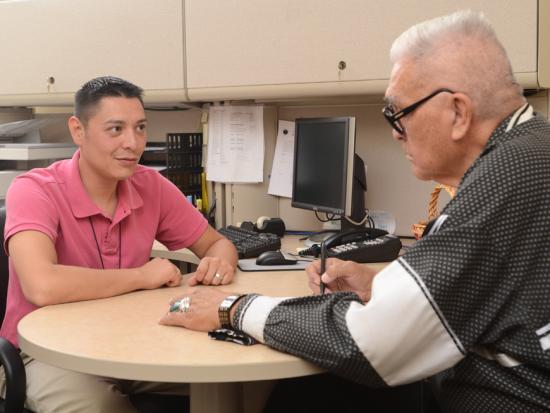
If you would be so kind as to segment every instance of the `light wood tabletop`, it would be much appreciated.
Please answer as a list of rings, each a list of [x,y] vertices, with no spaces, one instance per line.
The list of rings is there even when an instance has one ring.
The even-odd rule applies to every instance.
[[[243,346],[237,344],[212,340],[206,333],[190,331],[183,328],[159,325],[158,320],[167,311],[170,298],[182,294],[183,287],[136,292],[110,298],[49,306],[38,309],[22,319],[18,328],[20,346],[24,352],[39,360],[57,366],[82,372],[119,378],[140,380],[196,383],[191,385],[191,412],[231,412],[254,411],[258,408],[243,409],[245,398],[240,383],[316,374],[321,371],[318,367],[291,355],[279,352],[263,345]],[[281,272],[238,272],[233,284],[223,287],[197,287],[202,288],[223,288],[228,291],[241,292],[255,292],[277,296],[290,296],[309,295],[305,273],[301,271],[285,271]]]
[[[126,379],[190,383],[191,413],[251,413],[260,412],[273,380],[321,373],[321,369],[297,357],[279,352],[261,344],[247,346],[212,340],[204,333],[158,324],[158,320],[168,309],[170,299],[183,293],[185,286],[135,292],[115,297],[43,307],[29,314],[18,325],[19,341],[22,350],[36,359],[57,366],[86,373]],[[244,293],[253,292],[274,296],[288,297],[310,295],[305,271],[237,272],[232,284],[221,287],[196,287],[201,288],[222,288],[226,291]],[[156,241],[151,255],[198,264],[198,258],[187,249],[170,251]],[[283,249],[293,253],[300,244],[297,236],[283,238]],[[381,268],[387,264],[373,264]]]

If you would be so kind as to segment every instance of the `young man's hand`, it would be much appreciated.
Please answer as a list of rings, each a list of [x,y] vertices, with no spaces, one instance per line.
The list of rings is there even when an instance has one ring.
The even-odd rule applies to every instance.
[[[191,286],[199,284],[208,285],[226,285],[232,281],[235,274],[235,267],[225,259],[220,257],[203,257],[201,260],[195,272],[189,280],[189,285]]]
[[[141,267],[140,269],[143,275],[143,281],[145,284],[143,288],[148,289],[154,289],[162,286],[175,287],[180,285],[182,280],[182,275],[178,267],[170,262],[169,260],[162,258],[154,258]]]

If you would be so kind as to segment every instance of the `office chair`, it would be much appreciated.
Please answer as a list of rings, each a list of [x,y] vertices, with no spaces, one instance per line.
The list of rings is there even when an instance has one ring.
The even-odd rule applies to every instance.
[[[18,351],[11,343],[0,336],[0,363],[4,368],[6,379],[6,398],[0,401],[0,412],[19,413],[21,412],[32,413],[28,410],[24,409],[24,404],[26,397],[26,376],[24,367]],[[8,257],[2,245],[0,251],[0,320],[3,321],[6,305],[9,274]],[[2,244],[6,217],[6,209],[3,199],[0,203],[0,231]]]
[[[0,337],[0,365],[4,367],[6,378],[6,399],[0,399],[0,413],[34,413],[24,407],[26,396],[26,376],[25,369],[18,350],[6,339]],[[147,413],[177,411],[185,411],[185,406],[189,404],[189,400],[187,396],[164,395],[144,393],[140,394],[130,395],[130,399],[138,411],[142,413]],[[0,323],[3,322],[6,306],[9,275],[8,257],[3,246],[6,211],[4,200],[0,200],[0,239],[2,243],[0,247]]]

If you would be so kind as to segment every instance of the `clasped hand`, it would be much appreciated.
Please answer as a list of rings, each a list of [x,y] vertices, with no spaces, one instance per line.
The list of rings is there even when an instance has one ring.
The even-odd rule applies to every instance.
[[[195,272],[188,280],[188,285],[193,286],[198,284],[211,285],[222,285],[229,284],[233,279],[235,274],[235,270],[234,266],[224,259],[216,257],[203,257],[199,263]],[[182,276],[179,268],[166,259],[160,258],[155,258],[141,267],[141,272],[144,285],[139,287],[148,289],[157,288],[164,285],[170,287],[175,287],[180,285],[182,280]]]

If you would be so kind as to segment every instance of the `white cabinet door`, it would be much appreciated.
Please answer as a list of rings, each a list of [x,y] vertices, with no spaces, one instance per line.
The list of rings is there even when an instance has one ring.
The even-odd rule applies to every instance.
[[[183,0],[26,0],[18,1],[0,2],[0,52],[1,58],[0,95],[24,95],[39,96],[74,93],[85,81],[100,75],[115,75],[126,79],[148,90],[183,90]]]
[[[521,75],[537,72],[537,0],[506,1],[498,0],[279,0],[185,0],[185,15],[187,78],[188,91],[190,99],[256,98],[268,98],[380,93],[386,86],[390,70],[388,53],[394,39],[403,31],[415,23],[460,9],[483,10],[492,23],[508,51],[515,71]]]

